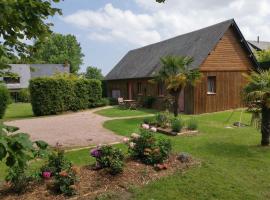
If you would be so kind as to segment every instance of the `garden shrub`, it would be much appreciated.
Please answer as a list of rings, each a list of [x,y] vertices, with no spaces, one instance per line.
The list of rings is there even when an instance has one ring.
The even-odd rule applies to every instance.
[[[122,151],[120,149],[112,147],[113,146],[107,145],[103,145],[105,146],[99,146],[91,151],[91,156],[95,158],[96,160],[96,166],[98,169],[107,168],[108,172],[113,175],[115,175],[122,172],[123,170],[124,162],[123,164],[124,155]]]
[[[162,163],[168,158],[172,148],[171,145],[171,141],[168,139],[157,139],[152,132],[151,132],[147,130],[141,129],[140,134],[132,134],[131,139],[129,145],[129,152],[130,154],[133,158],[141,160],[143,163],[148,164],[153,164],[151,165]]]
[[[151,96],[147,96],[144,100],[143,102],[143,106],[147,108],[152,108],[154,103],[155,103],[156,99],[156,98]]]
[[[45,165],[41,167],[41,174],[42,176],[44,172],[48,172],[53,176],[59,173],[63,170],[70,168],[72,166],[71,162],[67,160],[64,156],[64,151],[62,150],[58,150],[56,151],[52,151],[49,156],[48,161]]]
[[[106,106],[110,104],[109,99],[105,98],[101,98],[100,101],[97,102],[96,105],[98,107]]]
[[[69,167],[69,168],[60,172],[55,175],[54,183],[54,187],[56,190],[58,192],[67,196],[71,196],[76,194],[77,192],[77,188],[76,184],[78,181],[75,168],[71,167]]]
[[[17,101],[19,102],[28,103],[30,102],[30,93],[28,88],[23,88],[25,89],[21,89],[18,93]]]
[[[77,168],[73,166],[71,162],[65,158],[64,154],[64,150],[58,149],[56,151],[52,151],[49,157],[48,161],[45,165],[41,167],[40,172],[40,176],[44,178],[44,179],[48,179],[52,177],[54,178],[53,184],[53,188],[56,192],[69,196],[75,195],[76,193],[76,183],[78,182],[78,178],[77,176],[78,170]]]
[[[163,128],[165,128],[170,121],[170,113],[168,112],[160,112],[156,114],[156,119],[157,125]]]
[[[31,79],[29,89],[30,87],[31,102],[34,114],[38,116],[56,114],[69,110],[73,111],[82,110],[88,108],[96,107],[100,101],[102,93],[101,84],[100,80],[82,79],[76,78],[54,77],[45,77],[41,78]]]
[[[29,162],[32,160],[43,156],[47,150],[48,145],[46,142],[40,141],[32,142],[27,134],[23,133],[11,134],[13,132],[17,129],[13,127],[3,127],[0,131],[0,161],[4,162],[8,168],[8,173],[6,179],[10,185],[14,192],[20,193],[24,191],[29,182],[33,177],[26,175],[26,171],[29,165]]]
[[[192,118],[188,120],[187,123],[187,129],[190,130],[197,130],[198,128],[198,123],[196,119],[194,118]]]
[[[171,127],[173,132],[180,132],[182,129],[184,125],[184,124],[181,118],[177,117],[174,117],[171,121]]]
[[[7,107],[9,103],[11,98],[10,97],[9,91],[8,90],[4,85],[0,84],[0,119],[2,119],[5,113]]]
[[[19,165],[15,165],[9,168],[8,169],[8,173],[5,179],[10,185],[11,189],[16,193],[21,193],[25,192],[26,188],[31,180],[31,176],[30,178],[26,173],[26,171],[25,167],[20,167]]]

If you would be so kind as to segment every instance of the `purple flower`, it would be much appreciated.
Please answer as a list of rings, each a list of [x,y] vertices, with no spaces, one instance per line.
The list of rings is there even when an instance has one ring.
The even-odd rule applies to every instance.
[[[51,172],[47,171],[46,171],[42,173],[42,177],[46,179],[49,179],[51,176]]]
[[[101,157],[101,150],[100,150],[96,148],[94,149],[92,149],[90,153],[92,157],[98,158]]]

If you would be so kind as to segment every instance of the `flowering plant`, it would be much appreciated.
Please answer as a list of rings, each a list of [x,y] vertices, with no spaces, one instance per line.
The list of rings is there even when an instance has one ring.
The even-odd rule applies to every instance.
[[[171,151],[171,144],[170,140],[162,139],[159,140],[155,138],[153,132],[148,131],[150,130],[141,129],[140,134],[132,135],[130,140],[129,147],[129,152],[131,156],[142,161],[143,163],[148,164],[154,164],[163,163],[168,157]]]
[[[45,179],[50,179],[51,177],[51,172],[49,171],[46,171],[42,172],[42,177]]]
[[[103,145],[105,146],[100,146],[93,149],[92,149],[90,153],[92,157],[93,157],[97,160],[96,161],[95,169],[99,169],[106,168],[109,172],[110,174],[114,175],[119,173],[122,172],[124,163],[123,164],[124,155],[120,149],[114,148],[112,146],[108,145]]]

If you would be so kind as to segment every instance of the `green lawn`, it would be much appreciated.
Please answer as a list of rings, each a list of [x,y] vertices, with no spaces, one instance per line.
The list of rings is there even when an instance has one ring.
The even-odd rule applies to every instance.
[[[26,118],[32,117],[34,116],[32,110],[31,104],[29,103],[12,103],[14,104],[10,104],[7,109],[4,118],[4,120],[9,120],[13,119]]]
[[[240,128],[228,128],[227,126],[240,119],[241,110],[237,110],[232,116],[232,111],[194,116],[198,121],[200,134],[192,137],[181,136],[173,137],[157,134],[161,138],[170,138],[172,142],[174,152],[187,152],[191,154],[202,162],[201,166],[195,167],[184,173],[179,172],[173,175],[151,183],[143,187],[131,187],[130,191],[132,199],[148,200],[149,199],[159,200],[168,199],[200,200],[211,199],[226,199],[234,200],[243,199],[247,200],[260,199],[270,199],[270,148],[263,148],[257,145],[260,143],[260,133],[255,129],[250,127]],[[139,125],[142,121],[142,117],[135,119],[121,119],[105,122],[104,126],[118,134],[128,136],[133,132],[137,132]],[[93,159],[89,155],[89,149],[65,153],[66,155],[74,164],[82,166],[92,163]],[[132,111],[120,111],[113,107],[107,114],[122,116],[135,116]],[[250,114],[244,113],[242,117],[242,122],[248,124],[250,120]],[[4,180],[5,170],[0,163],[0,179]],[[126,151],[126,145],[116,145],[119,147]],[[183,118],[187,120],[191,116],[184,115]],[[37,162],[33,167],[40,166]]]
[[[152,109],[138,108],[140,109],[134,110],[124,109],[117,107],[119,106],[113,106],[115,107],[100,110],[96,112],[97,114],[108,117],[126,117],[139,116],[152,114],[156,113],[156,111]]]
[[[142,188],[133,188],[131,189],[133,199],[153,199],[157,200],[170,199],[185,199],[189,200],[194,199],[231,199],[270,199],[270,148],[263,148],[257,145],[260,143],[260,134],[256,129],[248,127],[244,128],[236,128],[230,129],[225,127],[240,119],[241,111],[237,111],[230,117],[232,112],[224,112],[212,114],[208,114],[196,116],[199,123],[200,136],[188,137],[183,136],[173,137],[158,134],[159,137],[171,138],[174,152],[188,152],[198,159],[202,160],[202,166],[188,170],[185,174],[179,173],[152,183]],[[138,130],[138,125],[143,119],[122,119],[110,121],[105,123],[105,127],[121,135],[128,135],[133,132]],[[250,120],[250,114],[244,113],[242,117],[243,122],[248,124]],[[183,116],[183,118],[189,118],[189,116]]]

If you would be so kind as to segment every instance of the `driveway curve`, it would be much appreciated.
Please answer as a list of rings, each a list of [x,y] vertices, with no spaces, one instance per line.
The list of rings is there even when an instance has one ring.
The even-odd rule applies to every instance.
[[[23,119],[5,122],[6,125],[13,126],[20,128],[19,132],[28,133],[33,141],[37,140],[41,140],[46,141],[49,145],[54,146],[58,143],[65,147],[75,147],[88,146],[100,144],[108,144],[120,142],[122,141],[123,137],[115,134],[111,131],[104,128],[103,125],[104,122],[111,119],[94,113],[96,111],[103,108],[99,108],[75,113],[44,117],[40,117],[28,119]]]

